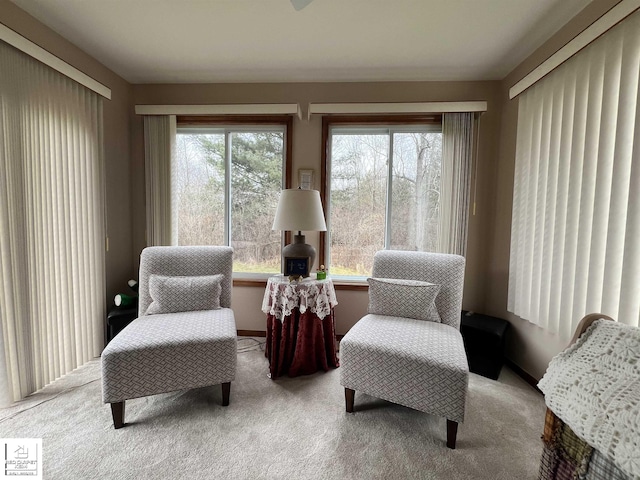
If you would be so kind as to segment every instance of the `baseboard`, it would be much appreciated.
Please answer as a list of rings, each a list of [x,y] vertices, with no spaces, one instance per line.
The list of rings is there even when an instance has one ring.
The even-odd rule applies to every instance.
[[[237,330],[237,335],[240,336],[263,337],[266,337],[266,331],[254,330]]]
[[[538,385],[538,380],[525,371],[520,367],[509,359],[505,359],[506,365],[512,370],[520,377],[531,386],[539,393],[543,396],[543,392],[538,388],[537,383]]]

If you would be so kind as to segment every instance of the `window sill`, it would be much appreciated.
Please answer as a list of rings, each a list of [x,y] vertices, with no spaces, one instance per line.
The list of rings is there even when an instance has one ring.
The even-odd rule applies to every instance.
[[[350,276],[337,276],[335,277],[331,277],[336,290],[357,291],[368,291],[368,285],[366,277]]]
[[[267,279],[251,278],[233,278],[233,286],[236,287],[262,287],[262,288],[266,287]]]
[[[261,273],[239,272],[233,272],[233,286],[248,286],[265,287],[269,277],[279,274],[277,272],[269,273]]]
[[[333,283],[336,290],[351,291],[368,291],[368,283],[365,281],[348,281],[336,279],[333,279]]]
[[[235,287],[258,287],[265,288],[267,283],[268,278],[276,274],[253,275],[249,276],[244,274],[238,273],[240,274],[234,274],[233,285]],[[336,290],[351,291],[368,291],[368,284],[366,280],[356,279],[330,277],[332,280]]]

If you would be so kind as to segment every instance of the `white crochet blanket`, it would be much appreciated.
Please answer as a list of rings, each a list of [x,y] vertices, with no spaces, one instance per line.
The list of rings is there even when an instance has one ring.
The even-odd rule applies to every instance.
[[[545,402],[550,409],[581,438],[609,458],[622,470],[635,478],[640,478],[640,329],[606,320],[597,320],[579,339],[575,344],[553,358],[544,376],[538,385],[545,395]]]

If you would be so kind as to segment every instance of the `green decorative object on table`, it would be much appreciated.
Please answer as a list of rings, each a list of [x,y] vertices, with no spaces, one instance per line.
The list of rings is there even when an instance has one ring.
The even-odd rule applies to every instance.
[[[128,306],[134,304],[138,300],[137,296],[132,296],[124,294],[117,294],[114,299],[114,304],[118,307]]]
[[[323,280],[327,278],[327,273],[324,265],[321,265],[319,270],[316,272],[316,276],[317,280]]]
[[[123,307],[132,305],[137,304],[138,300],[138,281],[132,279],[127,282],[132,291],[135,292],[133,295],[122,294],[122,293],[115,295],[114,299],[114,303],[116,307]]]

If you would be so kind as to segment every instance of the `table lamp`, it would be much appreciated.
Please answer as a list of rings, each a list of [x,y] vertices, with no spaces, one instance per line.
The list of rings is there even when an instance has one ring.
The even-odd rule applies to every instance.
[[[282,251],[284,275],[308,277],[315,260],[316,252],[314,247],[305,243],[305,237],[301,231],[326,231],[326,225],[320,196],[318,190],[286,189],[281,192],[273,225],[271,230],[297,231],[291,244],[285,246]]]

